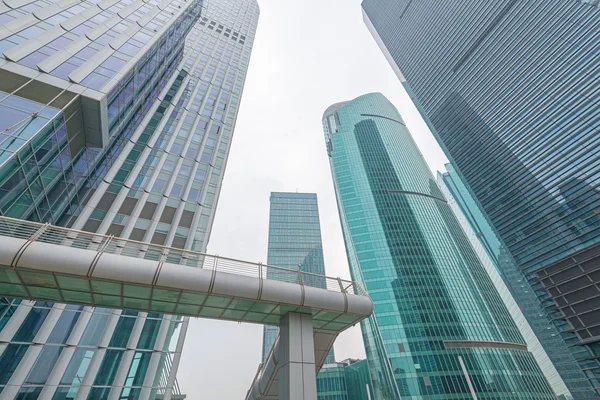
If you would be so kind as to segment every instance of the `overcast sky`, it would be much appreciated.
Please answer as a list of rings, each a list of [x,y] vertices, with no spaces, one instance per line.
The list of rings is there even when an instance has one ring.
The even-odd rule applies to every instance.
[[[321,115],[332,103],[349,100],[369,92],[381,92],[397,107],[430,166],[434,172],[443,168],[446,158],[363,23],[359,0],[259,0],[261,13],[234,137],[208,251],[213,253],[246,260],[266,263],[268,231],[269,195],[272,191],[316,192],[318,196],[327,276],[350,278],[321,125]],[[181,388],[190,400],[243,400],[260,363],[263,326],[197,319],[190,322],[178,376]],[[364,358],[364,350],[359,326],[343,333],[335,343],[336,358],[340,360],[351,357]]]

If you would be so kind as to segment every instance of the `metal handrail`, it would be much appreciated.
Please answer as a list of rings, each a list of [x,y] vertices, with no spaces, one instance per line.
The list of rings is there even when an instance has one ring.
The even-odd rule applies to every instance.
[[[366,290],[357,282],[291,269],[246,261],[160,245],[78,230],[0,216],[0,236],[6,236],[23,239],[34,242],[43,242],[62,246],[101,251],[105,253],[137,258],[141,258],[222,272],[254,277],[262,279],[288,282],[332,291],[364,296],[368,296]]]

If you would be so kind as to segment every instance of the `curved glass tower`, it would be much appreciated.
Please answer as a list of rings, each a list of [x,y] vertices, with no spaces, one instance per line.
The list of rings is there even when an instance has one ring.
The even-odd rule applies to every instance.
[[[363,282],[375,303],[374,316],[361,323],[376,399],[515,399],[556,399],[507,309],[439,188],[397,110],[382,94],[374,93],[331,106],[323,116],[324,131],[352,277]]]

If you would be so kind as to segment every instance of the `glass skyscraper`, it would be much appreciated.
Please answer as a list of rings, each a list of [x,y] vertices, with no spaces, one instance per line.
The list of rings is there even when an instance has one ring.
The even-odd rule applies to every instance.
[[[145,0],[59,1],[34,0],[0,3],[0,213],[5,216],[45,222],[93,232],[196,251],[206,249],[237,114],[260,10],[255,0],[190,1],[180,0]],[[175,310],[166,301],[167,292],[137,293],[138,305],[162,304],[163,314],[0,298],[0,399],[171,399],[188,319],[168,315]],[[121,306],[119,297],[110,284],[95,289],[94,302],[109,307]],[[91,294],[62,292],[64,298],[79,302]]]
[[[325,275],[325,269],[319,217],[317,195],[313,193],[302,193],[272,192],[270,198],[269,234],[267,264],[292,270]],[[263,334],[263,362],[266,360],[278,335],[278,326],[265,326]],[[333,347],[324,362],[331,365],[335,360]],[[320,281],[316,280],[313,286],[318,287]],[[326,288],[326,284],[324,280],[321,287]],[[274,270],[266,273],[276,273]],[[317,276],[313,279],[322,279]]]
[[[402,0],[364,0],[362,5],[366,23],[394,69],[419,108],[449,159],[506,249],[537,298],[539,305],[534,313],[543,314],[551,331],[563,341],[558,350],[556,340],[540,339],[573,395],[578,398],[600,397],[600,199],[600,165],[596,156],[600,150],[600,78],[600,37],[596,34],[600,21],[600,8],[597,1],[557,0],[481,0],[429,2]],[[574,368],[561,369],[574,357],[579,361]],[[520,282],[511,282],[509,286],[522,286]]]
[[[333,364],[328,364],[324,365],[317,377],[317,400],[370,400],[372,395],[371,388],[372,384],[370,378],[368,364],[367,360],[361,360],[349,359]]]
[[[577,366],[566,350],[560,346],[561,340],[555,329],[550,329],[546,319],[540,314],[535,295],[515,264],[507,255],[506,250],[497,251],[501,248],[493,231],[474,202],[472,198],[456,174],[451,165],[446,164],[447,172],[443,173],[438,172],[438,183],[451,208],[502,298],[542,371],[559,399],[571,399],[572,397],[561,376],[577,370]],[[563,358],[572,362],[554,364],[547,354],[538,337],[542,337],[548,343],[553,343],[553,352],[558,355],[561,350]],[[510,286],[511,280],[521,285]]]
[[[342,226],[352,277],[365,285],[374,303],[374,315],[361,323],[375,399],[501,399],[552,399],[556,398],[498,292],[439,188],[397,110],[383,95],[376,93],[361,96],[351,101],[332,105],[324,113],[323,126]]]

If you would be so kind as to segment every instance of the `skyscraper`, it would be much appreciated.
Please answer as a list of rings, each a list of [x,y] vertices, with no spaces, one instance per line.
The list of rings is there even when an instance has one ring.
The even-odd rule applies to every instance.
[[[318,208],[317,195],[313,193],[298,193],[272,192],[270,198],[270,208],[269,231],[267,264],[288,269],[324,275],[325,269]],[[263,334],[263,362],[267,359],[278,333],[278,328],[273,326],[265,326]],[[326,359],[324,364],[332,364],[335,360],[333,347]],[[327,287],[323,281],[323,288]],[[315,282],[317,287],[320,282]]]
[[[317,391],[318,395],[317,400],[369,400],[371,393],[371,383],[367,360],[348,359],[343,361],[324,365],[317,377]]]
[[[556,340],[546,343],[542,333],[540,338],[549,356],[558,364],[570,364],[573,357],[579,361],[578,370],[567,368],[561,374],[575,398],[584,398],[600,396],[600,263],[600,199],[598,192],[600,165],[594,157],[600,149],[598,112],[600,59],[595,56],[600,48],[596,27],[600,24],[600,8],[597,1],[518,1],[419,2],[384,0],[364,0],[362,5],[366,23],[397,74],[420,109],[461,180],[465,183],[506,249],[538,299],[537,315],[542,314],[562,341],[561,350],[556,350]],[[510,282],[509,286],[522,286],[520,282]]]
[[[364,283],[375,305],[374,316],[361,323],[375,397],[379,399],[465,399],[493,397],[554,399],[553,393],[480,260],[447,203],[397,110],[383,95],[376,93],[361,96],[351,101],[332,105],[324,113],[323,126],[346,247],[353,278]]]
[[[52,223],[89,231],[197,251],[206,249],[239,105],[259,13],[256,0],[214,1],[64,1],[56,3],[41,1],[12,3],[0,5],[0,49],[4,55],[0,63],[0,211],[4,216]],[[0,399],[147,399],[171,397],[188,319],[167,315],[175,310],[165,304],[164,314],[75,306],[55,303],[1,299],[0,314]],[[120,304],[108,283],[93,300],[110,308]],[[139,293],[140,303],[158,302],[165,293]],[[74,293],[62,293],[76,302],[85,300]]]
[[[446,164],[447,172],[443,173],[438,172],[438,183],[450,207],[455,215],[502,298],[542,371],[559,399],[569,399],[573,397],[563,381],[562,375],[568,374],[570,370],[578,370],[567,350],[560,347],[561,340],[555,329],[550,329],[545,317],[539,314],[539,309],[535,295],[528,285],[523,285],[526,281],[513,261],[506,256],[507,252],[497,250],[502,249],[492,229],[483,216],[450,164]],[[553,353],[562,355],[562,359],[570,361],[554,364],[540,342],[538,336],[542,336],[547,343],[553,343]],[[520,287],[507,285],[511,281],[522,283]],[[532,329],[531,324],[537,325]]]

